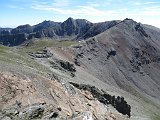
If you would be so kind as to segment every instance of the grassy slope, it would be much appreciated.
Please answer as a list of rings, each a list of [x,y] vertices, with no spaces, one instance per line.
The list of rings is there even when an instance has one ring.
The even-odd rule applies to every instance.
[[[155,114],[152,118],[152,120],[160,120],[160,116],[156,115]]]
[[[28,51],[29,50],[35,51],[39,51],[46,47],[68,47],[72,45],[77,44],[77,42],[73,41],[60,41],[52,40],[48,39],[50,40],[46,39],[42,39],[44,40],[37,40],[33,41],[29,44],[28,45],[28,46],[23,49]]]
[[[58,41],[42,39],[43,40],[36,40],[31,42],[28,46],[18,47],[9,47],[1,45],[0,46],[0,64],[6,63],[4,64],[9,65],[16,65],[24,68],[25,69],[31,69],[43,74],[44,73],[50,72],[50,70],[42,65],[38,63],[27,54],[30,52],[35,52],[43,50],[46,47],[68,47],[68,46],[76,44],[76,42],[70,41]]]

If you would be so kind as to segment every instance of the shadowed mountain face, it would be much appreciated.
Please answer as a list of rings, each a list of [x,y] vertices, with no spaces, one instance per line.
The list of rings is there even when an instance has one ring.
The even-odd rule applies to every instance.
[[[0,42],[4,45],[14,46],[19,45],[28,40],[35,38],[40,38],[47,37],[55,39],[60,39],[69,40],[67,39],[75,40],[79,40],[86,39],[90,37],[92,37],[104,31],[117,24],[119,22],[117,21],[111,21],[100,23],[98,23],[94,24],[84,19],[78,19],[68,18],[66,21],[62,22],[44,21],[43,22],[33,26],[27,25],[29,24],[18,26],[17,28],[11,29],[0,29]],[[20,42],[16,42],[19,41],[16,36],[19,36],[20,33],[22,37]]]
[[[8,31],[12,29],[13,28],[1,28],[0,26],[0,32],[4,31]]]

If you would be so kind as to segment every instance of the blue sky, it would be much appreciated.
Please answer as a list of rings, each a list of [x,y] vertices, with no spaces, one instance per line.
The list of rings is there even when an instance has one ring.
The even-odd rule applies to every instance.
[[[62,21],[61,22],[65,20],[69,17],[77,18],[86,19],[92,22],[99,22],[113,20],[122,20],[126,18],[131,18],[138,22],[153,25],[160,28],[160,0],[0,0],[0,16],[1,14],[0,23],[0,27],[15,27],[19,25],[26,24],[28,24],[33,25],[41,22],[45,20],[60,21]]]

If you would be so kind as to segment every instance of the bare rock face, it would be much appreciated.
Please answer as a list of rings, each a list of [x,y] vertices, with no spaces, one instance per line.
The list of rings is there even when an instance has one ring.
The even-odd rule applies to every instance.
[[[84,89],[79,90],[77,89],[69,83],[62,79],[54,80],[41,80],[39,77],[38,82],[37,82],[34,80],[25,80],[25,78],[21,78],[21,77],[16,75],[12,75],[9,73],[1,73],[0,82],[1,82],[0,86],[0,90],[2,91],[0,94],[1,99],[0,103],[4,104],[1,104],[0,119],[4,120],[8,119],[17,120],[22,120],[41,119],[45,120],[54,119],[82,120],[82,119],[87,120],[91,120],[98,119],[103,120],[107,119],[111,120],[111,119],[114,115],[112,112],[112,116],[108,115],[111,114],[108,110],[107,106],[105,107],[102,103],[95,99],[95,98],[99,99],[98,96],[99,93],[96,88],[93,88],[87,85],[89,87],[82,87],[92,91],[87,91]],[[120,119],[128,119],[124,116],[118,115]],[[40,89],[46,89],[43,87],[50,87],[44,91],[40,91]],[[37,83],[42,81],[46,81],[42,83],[44,84],[39,84]],[[38,84],[33,84],[35,82]],[[45,92],[45,96],[43,95]],[[76,85],[78,84],[73,84]]]

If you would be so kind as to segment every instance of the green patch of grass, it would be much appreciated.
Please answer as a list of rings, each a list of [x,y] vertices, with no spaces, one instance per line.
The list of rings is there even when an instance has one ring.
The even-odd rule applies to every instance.
[[[69,47],[69,46],[77,44],[77,42],[75,41],[62,41],[47,39],[43,39],[41,40],[35,40],[30,43],[29,44],[26,48],[25,46],[25,50],[39,51],[45,48],[46,47]]]
[[[8,49],[9,47],[2,45],[0,45],[0,49]]]
[[[160,120],[160,115],[154,115],[153,117],[152,115],[152,120]]]
[[[5,52],[6,50],[10,48],[9,47],[1,45],[0,46],[0,54],[6,53]]]
[[[17,48],[18,47],[10,47],[0,46],[0,61],[4,62],[6,64],[17,65],[25,68],[26,69],[31,69],[40,73],[43,73],[51,71],[42,65],[38,63],[30,57],[29,56],[27,52],[25,50]]]

